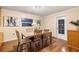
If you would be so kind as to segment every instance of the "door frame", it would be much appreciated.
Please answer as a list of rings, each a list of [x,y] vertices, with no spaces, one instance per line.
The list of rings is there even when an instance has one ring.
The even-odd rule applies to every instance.
[[[56,37],[60,39],[67,40],[67,17],[65,16],[58,16],[60,17],[56,17]],[[58,19],[64,19],[65,21],[65,32],[64,33],[66,34],[62,35],[64,34],[58,34]]]

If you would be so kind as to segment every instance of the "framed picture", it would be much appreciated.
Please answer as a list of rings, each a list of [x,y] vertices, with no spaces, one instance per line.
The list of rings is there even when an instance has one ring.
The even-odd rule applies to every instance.
[[[4,21],[3,25],[6,27],[15,27],[19,25],[18,22],[18,18],[16,17],[8,16],[4,16],[3,19],[3,23]]]
[[[31,19],[25,18],[21,18],[21,23],[22,27],[31,26],[32,26],[33,20]]]

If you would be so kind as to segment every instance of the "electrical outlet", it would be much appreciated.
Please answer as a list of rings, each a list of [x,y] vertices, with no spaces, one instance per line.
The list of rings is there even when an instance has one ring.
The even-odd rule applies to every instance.
[[[15,35],[15,33],[12,34]]]

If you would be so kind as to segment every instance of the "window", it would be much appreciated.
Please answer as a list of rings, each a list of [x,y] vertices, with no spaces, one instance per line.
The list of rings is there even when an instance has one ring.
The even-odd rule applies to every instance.
[[[58,20],[58,22],[59,26],[58,24],[59,32],[58,30],[59,34],[64,34],[64,28],[65,24],[64,26],[64,21],[65,20],[62,19]]]

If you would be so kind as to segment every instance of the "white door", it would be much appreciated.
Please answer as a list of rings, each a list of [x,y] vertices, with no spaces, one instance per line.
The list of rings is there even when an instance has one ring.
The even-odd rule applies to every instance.
[[[57,17],[57,29],[56,27],[57,33],[57,38],[67,40],[67,21],[66,17]]]

